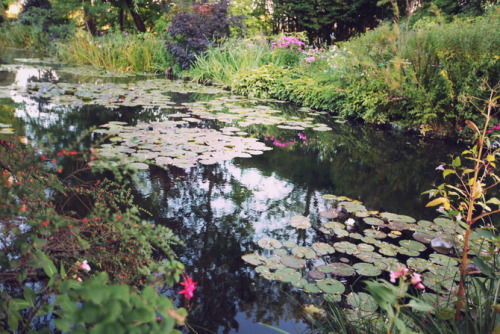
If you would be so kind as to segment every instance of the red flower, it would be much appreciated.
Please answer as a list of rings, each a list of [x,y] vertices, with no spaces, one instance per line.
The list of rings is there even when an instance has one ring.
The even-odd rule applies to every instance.
[[[188,276],[187,275],[184,281],[184,282],[179,283],[184,286],[184,290],[180,291],[179,294],[183,294],[188,301],[195,295],[193,293],[196,288],[196,284],[198,283],[192,281],[192,278]]]
[[[42,222],[42,224],[45,228],[46,227],[48,226],[50,222],[49,221],[46,221]]]

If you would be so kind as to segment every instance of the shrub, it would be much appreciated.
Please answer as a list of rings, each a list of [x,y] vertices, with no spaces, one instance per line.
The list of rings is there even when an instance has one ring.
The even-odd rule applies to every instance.
[[[81,64],[87,64],[107,70],[116,70],[126,72],[162,72],[169,67],[173,65],[173,58],[166,50],[162,40],[150,33],[138,34],[132,34],[117,32],[104,33],[98,37],[94,37],[89,33],[85,32],[81,32],[73,37],[57,45],[57,52],[59,57],[64,60],[72,63]]]
[[[183,11],[178,13],[173,19],[167,32],[168,36],[167,48],[184,70],[187,69],[196,58],[196,56],[205,51],[210,43],[216,43],[230,36],[230,26],[241,26],[241,18],[228,15],[228,10],[229,2],[226,0],[220,0],[214,4],[202,3],[197,3],[191,7],[192,12]]]
[[[97,329],[116,327],[127,328],[135,324],[146,332],[160,328],[172,329],[172,324],[176,319],[181,324],[185,311],[175,309],[168,298],[158,296],[150,286],[161,288],[179,281],[183,265],[177,261],[171,245],[180,243],[179,239],[166,227],[153,224],[142,219],[140,209],[135,205],[123,179],[118,183],[107,179],[93,178],[87,165],[71,171],[64,171],[60,165],[70,156],[80,156],[78,152],[64,150],[56,155],[35,153],[33,149],[16,139],[9,139],[0,141],[0,167],[2,171],[0,182],[0,193],[4,200],[0,205],[0,328],[23,331],[47,326],[50,319],[57,315],[56,327],[64,331],[81,326]],[[161,319],[156,318],[157,310],[162,315]],[[61,308],[56,312],[55,305]]]

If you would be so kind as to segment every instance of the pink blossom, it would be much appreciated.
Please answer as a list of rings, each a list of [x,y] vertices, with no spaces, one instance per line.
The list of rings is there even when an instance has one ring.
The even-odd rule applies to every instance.
[[[183,294],[186,299],[188,299],[188,302],[194,295],[194,291],[196,288],[196,282],[193,282],[192,278],[188,276],[187,275],[184,281],[184,282],[179,283],[184,286],[184,290],[180,291],[179,294]]]
[[[300,133],[298,133],[298,137],[303,140],[307,139],[307,138],[304,134]]]
[[[461,130],[464,128],[461,126],[459,126],[458,129]]]
[[[443,164],[439,165],[437,168],[436,166],[436,170],[444,171],[445,169],[444,170],[444,165]]]
[[[311,62],[315,61],[315,57],[313,56],[312,56],[308,58],[305,58],[305,61],[310,64]]]
[[[404,267],[400,269],[402,270],[396,271],[390,271],[390,281],[393,283],[395,283],[397,278],[398,278],[405,275],[409,270],[406,268]]]
[[[91,269],[87,262],[87,260],[84,260],[82,263],[77,269],[81,269],[83,270],[90,271]]]
[[[415,288],[424,290],[425,288],[425,286],[421,283],[422,281],[421,275],[417,273],[414,273],[412,277],[411,282],[415,287]]]
[[[82,278],[81,277],[77,277],[77,279],[75,279],[79,282],[82,282]]]

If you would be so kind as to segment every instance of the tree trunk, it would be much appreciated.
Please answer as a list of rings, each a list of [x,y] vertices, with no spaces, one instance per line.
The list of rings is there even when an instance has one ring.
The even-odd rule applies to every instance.
[[[91,6],[91,5],[90,1],[86,0],[82,0],[83,6],[84,16],[86,28],[93,36],[97,35],[97,29],[93,15],[90,15],[87,6],[87,4]]]
[[[144,24],[142,20],[137,12],[135,12],[132,0],[126,0],[126,3],[129,10],[133,18],[135,24],[137,28],[140,32],[146,32],[146,29]]]
[[[123,31],[125,30],[124,19],[124,12],[123,8],[120,8],[119,13],[119,21],[120,31],[124,32]]]

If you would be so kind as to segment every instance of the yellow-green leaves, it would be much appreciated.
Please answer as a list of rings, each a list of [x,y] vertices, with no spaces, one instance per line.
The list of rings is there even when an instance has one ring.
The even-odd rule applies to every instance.
[[[445,210],[450,210],[450,203],[449,199],[444,197],[440,197],[433,200],[428,203],[427,203],[426,207],[430,207],[434,206],[441,205],[443,206]]]

